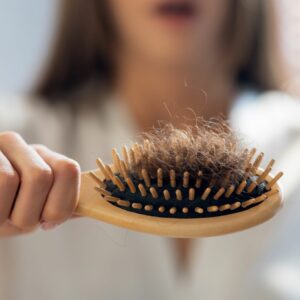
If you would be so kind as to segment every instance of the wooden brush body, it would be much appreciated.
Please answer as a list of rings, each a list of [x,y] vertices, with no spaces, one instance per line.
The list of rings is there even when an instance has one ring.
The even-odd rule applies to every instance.
[[[282,206],[283,202],[282,192],[277,182],[271,188],[272,193],[263,201],[255,206],[243,211],[226,215],[204,218],[190,218],[186,219],[180,218],[167,218],[145,215],[128,211],[116,206],[105,200],[95,188],[96,184],[89,172],[82,173],[81,191],[76,213],[82,216],[88,217],[125,228],[136,231],[169,237],[184,238],[191,238],[213,236],[226,234],[246,229],[262,223],[273,217]],[[100,170],[95,170],[94,172],[104,181],[104,177]],[[274,177],[268,174],[265,181],[271,182]],[[262,174],[263,170],[258,168],[258,174]]]

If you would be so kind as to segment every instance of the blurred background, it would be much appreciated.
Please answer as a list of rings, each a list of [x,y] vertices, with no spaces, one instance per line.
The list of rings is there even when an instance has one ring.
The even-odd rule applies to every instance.
[[[20,93],[29,90],[33,83],[40,69],[41,64],[47,57],[51,40],[55,25],[56,14],[58,1],[52,0],[41,1],[35,0],[22,3],[16,0],[10,1],[0,0],[0,24],[1,22],[0,31],[1,44],[0,51],[1,66],[0,75],[0,88],[2,92]]]
[[[0,0],[0,85],[1,101],[5,101],[6,95],[17,95],[30,91],[42,71],[42,66],[48,56],[56,25],[59,0],[28,0],[24,1],[14,0]],[[300,300],[300,220],[299,216],[300,198],[293,188],[293,195],[289,195],[290,201],[279,218],[280,227],[269,242],[263,256],[259,257],[255,263],[248,270],[247,279],[243,286],[245,295],[242,299],[277,300]],[[283,83],[282,89],[296,98],[300,97],[300,0],[276,0],[279,12],[280,21],[280,39],[283,51],[290,71],[288,79]],[[300,169],[299,159],[290,161],[288,155],[277,168],[293,165],[294,168]],[[295,156],[300,148],[299,143],[286,150]],[[298,186],[298,181],[289,184]]]
[[[34,83],[36,78],[41,70],[41,66],[47,57],[54,32],[57,19],[57,11],[59,7],[59,0],[46,0],[42,1],[34,0],[29,0],[25,3],[15,0],[0,0],[0,36],[1,40],[0,55],[0,91],[10,93],[18,93],[30,90]],[[280,21],[281,39],[285,56],[290,65],[291,73],[291,78],[286,84],[286,89],[296,94],[300,95],[300,62],[299,58],[300,52],[300,4],[298,0],[276,0],[280,13]]]

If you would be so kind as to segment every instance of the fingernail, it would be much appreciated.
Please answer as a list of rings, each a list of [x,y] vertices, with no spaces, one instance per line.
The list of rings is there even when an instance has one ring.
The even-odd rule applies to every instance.
[[[50,230],[53,229],[59,225],[58,223],[47,222],[43,221],[42,223],[41,221],[41,227],[42,229],[48,231],[46,230]]]

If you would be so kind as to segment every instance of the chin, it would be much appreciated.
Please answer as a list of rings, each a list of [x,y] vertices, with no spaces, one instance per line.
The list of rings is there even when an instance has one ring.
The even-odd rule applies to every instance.
[[[167,66],[182,67],[187,66],[191,64],[195,64],[195,63],[199,57],[201,52],[200,47],[195,47],[196,43],[191,41],[177,41],[165,39],[159,42],[155,41],[150,44],[144,46],[144,56],[155,65]]]

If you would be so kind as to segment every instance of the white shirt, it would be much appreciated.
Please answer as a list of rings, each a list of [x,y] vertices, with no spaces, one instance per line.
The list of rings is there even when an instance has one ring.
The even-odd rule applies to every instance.
[[[274,293],[274,288],[268,278],[269,264],[262,268],[258,262],[273,253],[272,245],[281,241],[286,232],[280,233],[281,229],[291,230],[287,224],[290,216],[294,214],[296,208],[292,200],[273,220],[249,230],[220,237],[194,240],[192,254],[192,265],[186,277],[178,276],[174,250],[170,239],[133,232],[89,219],[72,220],[49,232],[38,231],[29,235],[0,240],[0,299],[16,300],[49,299],[64,300],[99,299],[104,300],[173,299],[265,299]],[[136,130],[128,112],[117,101],[110,101],[102,108],[102,112],[97,108],[81,110],[75,119],[64,106],[54,110],[42,103],[36,104],[11,97],[4,97],[0,102],[0,130],[14,130],[20,132],[28,142],[44,144],[56,151],[61,152],[77,160],[84,170],[95,168],[95,158],[100,156],[106,161],[110,161],[111,149],[134,140]],[[293,168],[299,172],[300,160],[299,155],[294,155],[292,167],[283,154],[289,151],[298,154],[296,148],[300,135],[300,104],[281,93],[257,94],[249,92],[240,94],[230,116],[232,126],[249,137],[249,139],[270,157],[278,158],[280,166],[288,170],[286,184],[290,188],[286,193],[291,200],[300,181],[299,176],[294,180]],[[275,291],[280,296],[281,290]],[[289,232],[294,238],[296,234]]]

